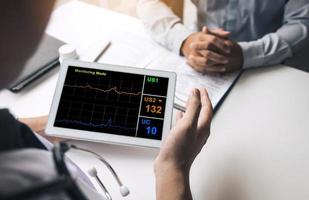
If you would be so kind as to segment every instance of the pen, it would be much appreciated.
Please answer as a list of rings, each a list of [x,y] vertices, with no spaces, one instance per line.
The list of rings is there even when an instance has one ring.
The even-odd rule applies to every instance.
[[[176,103],[174,103],[173,107],[178,110],[182,112],[186,112],[186,108],[185,107],[180,105]]]
[[[103,48],[99,55],[94,59],[94,62],[98,62],[98,61],[102,56],[108,49],[111,45],[111,44],[110,40],[107,45],[106,44],[105,48]]]

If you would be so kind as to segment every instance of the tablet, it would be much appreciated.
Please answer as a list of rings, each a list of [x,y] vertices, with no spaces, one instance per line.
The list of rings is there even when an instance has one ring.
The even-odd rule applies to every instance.
[[[121,66],[84,62],[72,60],[65,60],[61,67],[58,81],[47,124],[46,133],[51,136],[98,142],[143,146],[148,147],[159,147],[171,128],[173,106],[176,80],[176,74],[171,72],[144,69]]]

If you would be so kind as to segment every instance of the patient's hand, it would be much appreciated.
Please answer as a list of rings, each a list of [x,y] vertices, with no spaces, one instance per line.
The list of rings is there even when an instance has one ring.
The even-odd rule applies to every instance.
[[[187,59],[187,63],[193,68],[197,71],[204,74],[206,73],[213,74],[230,72],[238,70],[242,67],[243,63],[243,56],[242,51],[239,45],[235,42],[231,41],[228,37],[230,33],[225,31],[221,29],[210,30],[205,26],[202,31],[191,35],[184,42],[181,50]]]
[[[181,49],[181,53],[185,56],[189,65],[197,71],[201,73],[226,72],[224,67],[218,67],[218,65],[224,65],[228,63],[228,59],[225,55],[231,52],[230,46],[225,43],[225,41],[229,35],[229,32],[226,32],[220,29],[209,31],[206,27],[200,32],[194,33],[189,36],[184,42]]]
[[[192,164],[195,158],[199,153],[209,137],[210,131],[210,126],[212,115],[212,107],[206,89],[196,89],[192,91],[191,97],[188,100],[186,112],[182,115],[178,116],[178,120],[175,126],[171,131],[162,147],[158,156],[155,161],[155,168],[157,195],[157,199],[192,199],[189,184],[189,172]]]
[[[226,68],[226,72],[231,72],[239,70],[242,68],[244,59],[243,57],[243,53],[241,48],[239,44],[236,42],[230,40],[226,40],[226,44],[229,46],[230,46],[231,51],[230,53],[226,55],[228,59],[228,63],[222,66]]]
[[[45,129],[47,124],[48,118],[48,116],[39,116],[41,117],[25,118],[19,118],[19,121],[27,125],[33,132],[37,133],[45,138],[51,142],[54,143],[61,142],[59,141],[64,140],[56,137],[47,136],[45,133]]]

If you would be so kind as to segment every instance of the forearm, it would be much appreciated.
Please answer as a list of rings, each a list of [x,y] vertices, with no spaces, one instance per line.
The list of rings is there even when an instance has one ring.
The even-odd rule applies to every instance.
[[[281,63],[292,56],[299,51],[302,51],[305,46],[309,44],[309,5],[305,0],[293,1],[290,0],[285,9],[283,24],[276,32],[270,33],[259,39],[255,41],[247,42],[241,42],[239,43],[242,48],[244,57],[244,68],[248,68],[252,67],[272,65]]]
[[[159,43],[164,46],[168,49],[178,54],[180,53],[180,49],[183,42],[189,35],[193,33],[193,32],[189,30],[182,24],[181,20],[163,1],[157,0],[140,0],[137,7],[137,11],[138,15],[145,25],[151,34],[154,39]]]
[[[181,169],[180,169],[169,164],[159,163],[161,164],[156,164],[155,168],[156,186],[156,195],[158,200],[191,200],[192,198],[190,187],[189,178],[189,170]]]
[[[280,38],[278,34],[274,33],[266,35],[260,39],[255,41],[245,42],[238,42],[242,50],[244,60],[243,64],[243,68],[248,68],[265,66],[270,65],[278,64],[282,62],[293,55],[292,50],[288,43],[284,40]]]
[[[27,118],[19,118],[18,120],[23,123],[27,125],[29,127],[35,132],[40,133],[45,129],[47,123],[48,117],[46,116],[41,116],[43,117]]]
[[[189,175],[190,169],[194,160],[201,150],[209,137],[210,131],[210,125],[212,113],[212,106],[206,89],[193,89],[187,102],[187,108],[185,113],[178,113],[177,118],[177,122],[165,140],[161,147],[159,154],[156,159],[154,165],[154,169],[156,180],[156,192],[158,200],[192,200],[192,197],[190,188]]]
[[[181,22],[180,18],[176,16],[173,12],[163,1],[159,0],[139,0],[137,6],[137,13],[140,18],[144,23],[151,31],[155,31],[155,30],[159,31],[159,28],[162,28],[162,32],[167,30],[171,26],[177,22]]]

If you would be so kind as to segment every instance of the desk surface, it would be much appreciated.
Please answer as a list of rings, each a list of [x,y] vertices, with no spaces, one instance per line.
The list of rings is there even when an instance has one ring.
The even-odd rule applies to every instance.
[[[308,90],[309,80],[309,74],[284,66],[272,67],[247,71],[243,74],[214,117],[210,139],[194,163],[191,174],[191,182],[194,199],[200,199],[217,200],[222,199],[253,200],[257,199],[270,200],[278,199],[283,200],[297,199],[304,200],[309,199],[309,144],[309,94]],[[153,161],[157,154],[157,150],[123,147],[105,144],[99,144],[83,142],[74,142],[79,145],[96,151],[110,161],[132,193],[125,199],[155,199],[155,188],[153,170]],[[8,91],[0,91],[1,106],[9,107],[12,112],[18,116],[34,116],[48,113],[57,79],[57,73],[32,88],[19,94],[13,94]],[[137,20],[78,2],[73,2],[71,14],[84,12],[80,18],[87,18],[84,13],[91,13],[89,18],[94,18],[101,23],[106,23],[105,29],[120,31],[116,26],[112,26],[101,18],[100,14],[114,17],[115,21],[124,24],[127,20],[134,24],[120,28],[124,31],[129,31],[131,27],[142,28]],[[84,171],[96,164],[101,177],[105,182],[114,199],[121,199],[116,183],[106,169],[102,168],[97,161],[84,155],[73,152],[71,155],[72,159],[79,163]],[[54,20],[47,31],[55,36],[66,38],[66,29],[55,31],[56,24],[61,22]],[[125,51],[125,46],[116,44],[110,52],[104,59],[115,58],[120,48]],[[79,22],[78,26],[83,26],[87,21],[79,21],[74,17]],[[145,40],[150,39],[145,36],[140,36]],[[79,35],[88,34],[79,31]],[[87,28],[91,28],[88,23]]]

